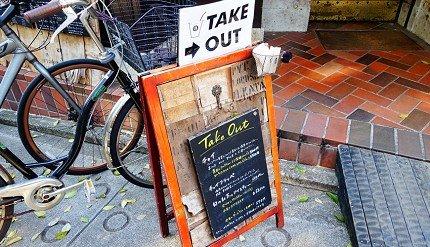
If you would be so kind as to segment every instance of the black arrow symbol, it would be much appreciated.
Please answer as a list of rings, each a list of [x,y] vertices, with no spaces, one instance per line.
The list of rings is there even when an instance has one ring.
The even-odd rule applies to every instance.
[[[185,49],[185,54],[186,56],[191,55],[192,55],[193,59],[194,57],[200,48],[200,46],[193,42],[193,45],[192,46]]]

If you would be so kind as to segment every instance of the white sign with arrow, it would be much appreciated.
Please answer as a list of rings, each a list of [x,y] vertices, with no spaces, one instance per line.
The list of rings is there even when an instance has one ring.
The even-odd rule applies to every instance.
[[[180,9],[179,26],[179,65],[181,66],[216,57],[250,46],[252,42],[252,27],[254,16],[255,0],[226,0],[194,7]]]

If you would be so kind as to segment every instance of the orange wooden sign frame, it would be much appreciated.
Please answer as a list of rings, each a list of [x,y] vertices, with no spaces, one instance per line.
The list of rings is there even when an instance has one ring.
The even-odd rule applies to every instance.
[[[186,217],[185,208],[181,199],[181,194],[169,141],[157,86],[173,81],[187,77],[248,59],[252,57],[252,49],[249,48],[220,57],[195,64],[176,68],[161,72],[157,74],[147,76],[140,79],[140,87],[142,94],[142,102],[147,103],[146,108],[149,112],[150,120],[152,124],[156,139],[157,144],[165,172],[168,188],[170,192],[173,208],[181,241],[183,246],[192,246],[192,242]],[[254,227],[275,214],[277,227],[282,228],[284,224],[284,218],[282,206],[282,195],[280,171],[275,120],[274,102],[271,77],[267,75],[264,79],[264,83],[266,87],[266,94],[270,132],[271,136],[274,175],[277,198],[277,205],[254,219],[239,229],[216,240],[209,246],[221,246]]]

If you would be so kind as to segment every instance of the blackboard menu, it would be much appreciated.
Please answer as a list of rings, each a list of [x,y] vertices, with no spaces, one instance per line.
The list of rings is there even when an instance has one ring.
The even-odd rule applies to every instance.
[[[65,20],[66,16],[61,12],[61,13],[36,23],[37,27],[46,30],[53,31],[57,29]],[[65,33],[77,35],[88,35],[85,29],[79,20],[76,20],[68,26],[63,32]],[[20,4],[20,10],[21,14],[31,9],[33,9],[39,6],[46,4],[52,0],[31,0],[21,3]],[[31,26],[22,16],[17,16],[12,20],[16,23],[27,27]],[[83,7],[76,7],[75,10],[77,13],[83,9]]]
[[[218,238],[239,224],[266,207],[271,203],[271,196],[259,114],[256,108],[219,126],[189,139],[190,146],[200,186],[213,236]]]

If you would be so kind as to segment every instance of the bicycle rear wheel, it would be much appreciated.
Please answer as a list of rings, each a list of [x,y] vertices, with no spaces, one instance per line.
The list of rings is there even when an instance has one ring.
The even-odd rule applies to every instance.
[[[14,205],[15,204],[11,203],[9,204],[0,206],[0,217],[3,218],[7,218],[9,219],[0,220],[0,241],[1,241],[5,238],[8,231],[10,227],[12,221],[12,217],[11,217],[14,213]],[[8,183],[3,176],[0,176],[0,188],[8,185]],[[5,175],[10,179],[9,183],[13,183],[9,175]],[[4,170],[4,168],[0,166],[0,170]],[[0,198],[0,202],[2,202],[4,198]]]
[[[37,162],[48,162],[54,160],[59,160],[68,156],[75,136],[77,122],[80,114],[71,107],[59,92],[55,90],[43,76],[39,75],[32,82],[26,90],[21,99],[18,111],[18,128],[21,140],[29,153]],[[119,87],[115,83],[104,96],[97,102],[88,125],[84,143],[77,158],[69,170],[68,174],[79,175],[85,175],[97,173],[106,169],[106,162],[102,153],[103,135],[105,120],[119,96],[116,91]],[[110,70],[105,65],[96,60],[86,59],[79,59],[61,63],[48,69],[81,109],[96,83]],[[51,169],[55,169],[55,165],[46,165]]]
[[[144,121],[141,113],[131,98],[126,94],[118,103],[120,107],[117,111],[113,110],[107,124],[104,144],[105,152],[108,156],[108,160],[114,168],[116,168],[122,176],[135,185],[146,188],[153,188],[152,175],[148,162],[145,162],[146,152],[146,138],[144,134]]]

